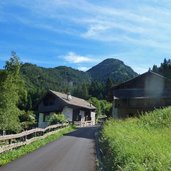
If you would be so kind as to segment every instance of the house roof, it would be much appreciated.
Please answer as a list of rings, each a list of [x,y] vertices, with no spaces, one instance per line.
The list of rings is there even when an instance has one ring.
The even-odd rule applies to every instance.
[[[95,107],[87,101],[83,99],[72,96],[72,97],[69,101],[67,97],[69,95],[62,93],[51,90],[49,90],[50,92],[59,98],[67,104],[69,105],[76,106],[92,110],[96,109],[96,107]]]
[[[160,79],[161,81],[161,79],[165,81],[166,84],[164,85],[169,85],[167,84],[171,85],[171,80],[157,73],[150,71],[144,73],[140,75],[139,75],[136,77],[127,81],[117,85],[112,88],[113,90],[115,89],[130,88],[138,88],[136,87],[138,83],[140,87],[146,86],[145,85],[146,81],[149,81],[148,78],[157,78],[158,80]]]

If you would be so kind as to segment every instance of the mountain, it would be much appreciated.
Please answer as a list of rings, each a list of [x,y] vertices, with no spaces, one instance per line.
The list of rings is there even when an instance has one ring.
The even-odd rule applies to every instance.
[[[105,60],[88,70],[87,72],[91,77],[94,81],[95,80],[105,83],[109,77],[115,84],[131,79],[138,75],[136,72],[134,72],[132,68],[124,64],[124,62],[117,59],[110,58]]]
[[[21,73],[23,76],[25,80],[27,88],[32,90],[33,91],[37,89],[43,89],[45,90],[50,89],[60,91],[68,91],[68,89],[75,87],[84,83],[90,83],[90,76],[86,73],[82,71],[77,70],[70,67],[61,66],[53,68],[48,68],[38,67],[37,65],[29,64],[31,63],[26,63],[22,65],[21,69]]]
[[[25,81],[26,87],[29,93],[32,103],[35,104],[42,95],[49,89],[50,89],[67,93],[69,91],[74,95],[83,98],[87,98],[91,96],[94,96],[101,99],[105,98],[108,91],[106,88],[110,89],[106,82],[109,77],[113,83],[111,84],[117,84],[137,76],[137,74],[130,67],[125,65],[122,61],[115,59],[106,59],[86,72],[81,71],[71,68],[72,67],[61,66],[53,68],[48,68],[40,67],[36,65],[28,63],[22,64],[20,72],[23,77]]]

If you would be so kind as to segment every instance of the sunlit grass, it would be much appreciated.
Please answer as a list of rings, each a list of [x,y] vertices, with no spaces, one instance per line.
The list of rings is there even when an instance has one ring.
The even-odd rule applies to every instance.
[[[168,108],[157,110],[146,114],[138,119],[138,118],[121,121],[110,120],[106,122],[102,131],[100,139],[100,144],[102,149],[103,155],[104,164],[106,168],[104,169],[110,171],[110,170],[139,171],[149,170],[154,171],[163,171],[171,170],[171,107]]]

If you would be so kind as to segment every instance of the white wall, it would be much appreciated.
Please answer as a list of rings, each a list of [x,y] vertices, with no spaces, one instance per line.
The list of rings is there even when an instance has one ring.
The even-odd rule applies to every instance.
[[[80,110],[79,116],[80,114],[81,117],[81,121],[85,121],[85,111]]]
[[[48,122],[43,122],[43,118],[44,114],[43,113],[39,113],[38,127],[43,128],[47,127],[48,126]]]
[[[68,107],[64,107],[63,111],[61,112],[66,116],[67,120],[72,122],[73,113],[73,109]]]
[[[91,112],[91,120],[93,125],[95,125],[95,112]]]

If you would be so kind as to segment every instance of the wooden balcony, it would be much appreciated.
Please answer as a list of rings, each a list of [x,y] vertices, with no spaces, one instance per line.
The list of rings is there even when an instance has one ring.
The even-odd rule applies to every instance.
[[[143,98],[135,99],[135,98],[133,99],[116,99],[114,100],[114,104],[115,108],[157,108],[162,107],[171,106],[171,98]]]
[[[130,98],[145,97],[157,98],[158,97],[171,98],[171,90],[165,89],[167,90],[158,90],[154,89],[156,90],[144,89],[121,89],[117,90],[114,90],[113,92],[113,96],[117,97],[118,98]]]

